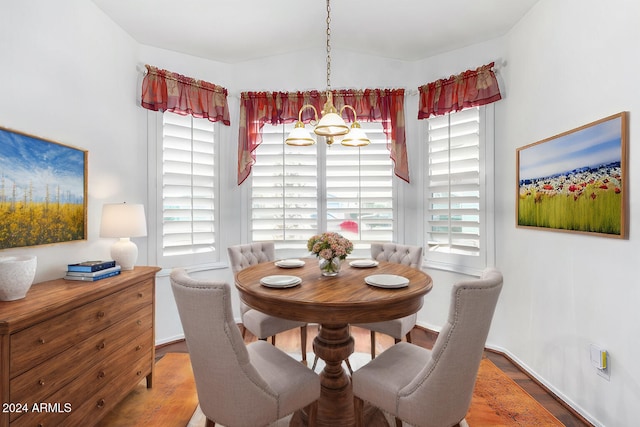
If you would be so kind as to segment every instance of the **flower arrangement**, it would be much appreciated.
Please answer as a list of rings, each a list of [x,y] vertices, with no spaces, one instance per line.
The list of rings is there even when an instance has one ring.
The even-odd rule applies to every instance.
[[[308,250],[320,258],[330,260],[337,257],[342,260],[346,258],[353,250],[353,243],[339,234],[334,232],[326,232],[319,235],[315,235],[308,240],[307,245]]]

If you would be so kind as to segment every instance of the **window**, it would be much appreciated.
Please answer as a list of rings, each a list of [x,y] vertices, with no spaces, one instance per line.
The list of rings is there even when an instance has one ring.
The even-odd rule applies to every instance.
[[[337,141],[330,147],[325,144],[323,137],[313,146],[300,147],[285,145],[284,140],[294,125],[265,125],[263,129],[263,141],[256,151],[256,161],[252,170],[250,237],[253,241],[275,241],[277,249],[291,250],[294,254],[306,249],[306,242],[313,235],[323,231],[336,231],[353,241],[357,249],[369,249],[370,241],[392,241],[394,237],[394,198],[392,162],[386,147],[386,139],[380,123],[361,123],[372,143],[364,148],[344,147]]]
[[[165,112],[162,116],[162,150],[157,153],[161,167],[158,173],[157,200],[156,204],[158,228],[157,257],[162,267],[185,266],[210,263],[217,261],[216,245],[216,228],[218,204],[218,165],[215,141],[215,136],[218,125],[207,120]]]
[[[485,173],[488,147],[492,149],[492,131],[488,132],[487,110],[494,107],[476,107],[427,119],[425,169],[425,233],[426,249],[425,256],[428,265],[466,273],[477,272],[487,266],[488,244],[487,210],[489,195]]]

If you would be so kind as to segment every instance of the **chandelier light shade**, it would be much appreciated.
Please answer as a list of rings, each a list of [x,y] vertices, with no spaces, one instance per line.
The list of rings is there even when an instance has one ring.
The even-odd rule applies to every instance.
[[[304,124],[302,120],[302,113],[305,109],[309,108],[313,109],[314,113],[315,120],[317,123],[317,111],[314,106],[309,104],[305,104],[300,108],[298,120],[295,125],[294,129],[289,135],[285,141],[286,144],[296,146],[306,146],[315,144],[316,141],[310,134],[306,129]]]
[[[341,116],[337,114],[337,111],[333,103],[331,91],[327,91],[327,100],[323,108],[323,116],[317,124],[314,131],[317,135],[331,138],[345,135],[349,132],[349,128]]]
[[[343,136],[342,145],[359,147],[369,144],[369,140],[357,121],[357,117],[355,109],[349,105],[345,105],[338,111],[333,103],[330,80],[331,68],[330,24],[331,16],[330,0],[327,0],[327,12],[326,47],[327,57],[327,78],[326,101],[323,107],[322,116],[319,121],[316,109],[310,105],[303,105],[299,112],[299,117],[294,129],[284,142],[290,145],[310,145],[316,142],[309,142],[314,138],[307,132],[301,119],[302,111],[309,107],[313,108],[315,115],[315,120],[316,124],[314,130],[315,134],[326,138],[326,144],[331,145],[334,141],[334,137]],[[352,109],[354,116],[354,122],[350,128],[341,116],[345,108]]]
[[[316,142],[311,135],[306,129],[303,122],[297,121],[294,128],[285,141],[288,145],[299,146],[303,146],[312,145]]]
[[[343,145],[348,146],[358,147],[368,145],[370,142],[365,133],[361,128],[358,122],[354,122],[351,127],[349,133],[343,138],[342,143]]]
[[[142,237],[147,235],[146,219],[143,204],[123,204],[103,204],[100,237],[113,238],[119,238],[111,247],[111,257],[124,270],[133,270],[138,254],[138,249],[135,243],[130,241],[130,237]]]

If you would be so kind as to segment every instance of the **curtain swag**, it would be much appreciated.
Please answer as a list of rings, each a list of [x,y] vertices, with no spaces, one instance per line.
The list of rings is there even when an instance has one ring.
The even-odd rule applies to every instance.
[[[262,141],[262,131],[264,124],[294,123],[298,118],[298,112],[303,105],[312,104],[320,114],[326,99],[326,92],[314,91],[300,92],[242,92],[240,102],[239,136],[238,143],[238,186],[250,175],[252,166],[255,162],[255,151]],[[406,148],[404,109],[404,89],[367,89],[363,90],[333,90],[333,103],[338,110],[347,103],[355,109],[358,121],[365,122],[381,122],[387,139],[387,147],[390,152],[390,157],[394,162],[394,174],[409,183],[408,162]],[[302,122],[308,123],[315,118],[312,109],[305,109],[302,114]],[[348,122],[354,121],[353,112],[349,109],[345,109],[344,114]]]
[[[150,110],[163,112],[168,111],[183,115],[191,115],[197,118],[205,118],[212,122],[221,121],[226,125],[230,125],[229,112],[227,100],[227,89],[205,81],[199,80],[148,65],[146,65],[147,73],[143,79],[141,101],[142,107]]]
[[[501,96],[497,80],[493,69],[494,61],[475,70],[468,70],[460,74],[452,76],[447,79],[441,79],[419,87],[419,106],[418,119],[426,119],[433,115],[443,115],[447,113],[461,110],[468,107],[485,105],[500,100]]]

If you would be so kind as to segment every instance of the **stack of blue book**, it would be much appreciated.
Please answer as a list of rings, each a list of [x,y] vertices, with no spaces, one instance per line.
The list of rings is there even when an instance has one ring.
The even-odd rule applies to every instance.
[[[120,274],[121,270],[121,266],[117,265],[115,261],[112,260],[108,261],[89,261],[73,264],[69,264],[67,270],[65,277],[66,280],[89,281],[95,281]]]

